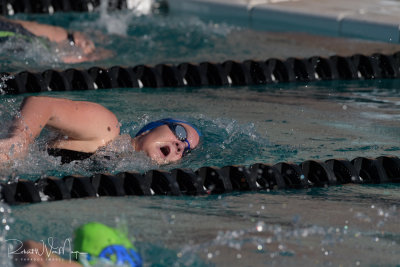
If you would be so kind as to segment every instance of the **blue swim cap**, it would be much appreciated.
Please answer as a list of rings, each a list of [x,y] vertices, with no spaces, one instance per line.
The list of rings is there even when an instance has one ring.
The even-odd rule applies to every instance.
[[[201,132],[193,125],[186,121],[182,120],[175,119],[169,118],[163,118],[165,119],[158,120],[147,124],[139,130],[137,134],[134,136],[136,137],[142,134],[143,133],[164,125],[172,123],[183,123],[188,125],[195,129],[195,130],[199,136],[202,136]]]

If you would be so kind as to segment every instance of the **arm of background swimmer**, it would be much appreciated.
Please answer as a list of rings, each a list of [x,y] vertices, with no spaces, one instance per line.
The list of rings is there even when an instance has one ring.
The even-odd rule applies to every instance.
[[[59,43],[65,41],[67,41],[68,37],[68,31],[61,27],[38,23],[33,21],[15,20],[10,20],[5,18],[1,18],[11,23],[15,23],[19,24],[27,30],[33,34],[37,36],[44,37],[50,40],[50,41]],[[80,47],[85,54],[88,54],[94,51],[95,47],[94,43],[83,34],[79,32],[73,32],[74,41],[76,46]]]
[[[2,18],[2,19],[7,21],[10,23],[15,23],[19,24],[34,35],[48,38],[50,41],[57,42],[61,42],[66,40],[67,38],[67,32],[64,28],[56,26],[49,25],[37,23],[38,22],[19,20],[11,20],[6,18]]]
[[[22,103],[20,117],[15,120],[11,134],[13,138],[17,136],[31,143],[40,133],[45,126],[50,126],[66,136],[71,140],[80,141],[84,141],[87,151],[89,147],[96,149],[100,146],[104,145],[119,135],[119,123],[115,115],[110,111],[104,107],[96,103],[83,101],[74,101],[60,98],[44,97],[27,97]]]

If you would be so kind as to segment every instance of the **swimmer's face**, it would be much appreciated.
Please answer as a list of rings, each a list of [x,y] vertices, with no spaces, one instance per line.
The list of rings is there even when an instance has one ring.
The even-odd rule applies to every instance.
[[[182,158],[184,150],[188,147],[188,144],[184,141],[179,140],[168,126],[169,125],[162,125],[143,134],[135,138],[135,149],[139,151],[144,151],[148,156],[159,164],[165,164],[178,161]],[[190,144],[190,149],[194,149],[199,143],[200,138],[198,134],[195,129],[188,125],[184,123],[179,123],[179,125],[183,126],[187,133],[187,140]]]

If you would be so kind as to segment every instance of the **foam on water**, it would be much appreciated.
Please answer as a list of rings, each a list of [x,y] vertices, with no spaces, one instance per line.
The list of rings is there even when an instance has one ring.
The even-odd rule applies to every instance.
[[[14,79],[14,76],[10,75],[2,75],[4,74],[0,75],[0,95],[6,94],[5,93],[5,91],[4,91],[7,87],[6,81],[11,80],[9,79]]]
[[[126,1],[129,9],[121,12],[109,12],[108,8],[109,4],[109,0],[102,0],[100,6],[100,15],[96,22],[86,26],[92,27],[96,25],[97,26],[93,28],[99,28],[105,29],[107,34],[116,34],[126,36],[128,29],[130,23],[135,16],[148,15],[151,13],[151,8],[154,1],[152,0],[132,0]]]
[[[32,38],[25,38],[27,39],[19,38],[14,38],[10,37],[7,41],[0,43],[0,50],[5,60],[9,60],[13,58],[18,59],[21,61],[25,61],[25,64],[28,65],[34,62],[37,64],[43,64],[55,61],[55,60],[49,51],[52,51],[48,48],[51,48],[49,43],[43,40]]]
[[[7,41],[0,42],[0,66],[4,71],[15,72],[23,70],[39,68],[39,69],[50,68],[54,69],[61,68],[66,64],[62,61],[67,58],[80,58],[84,55],[81,50],[77,47],[69,45],[67,42],[59,44],[52,43],[44,39],[38,38],[26,38],[28,39],[10,37]]]
[[[1,218],[0,227],[0,266],[7,267],[12,267],[13,265],[9,256],[10,245],[7,241],[9,237],[8,233],[14,222],[14,218],[12,217],[12,213],[11,209],[8,205],[4,203],[0,203],[0,220]]]

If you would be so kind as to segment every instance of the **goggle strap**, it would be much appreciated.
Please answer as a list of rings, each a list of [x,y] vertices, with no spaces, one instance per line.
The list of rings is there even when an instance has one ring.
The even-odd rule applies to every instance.
[[[183,140],[188,144],[188,147],[184,150],[190,151],[191,149],[190,144],[187,139]]]

